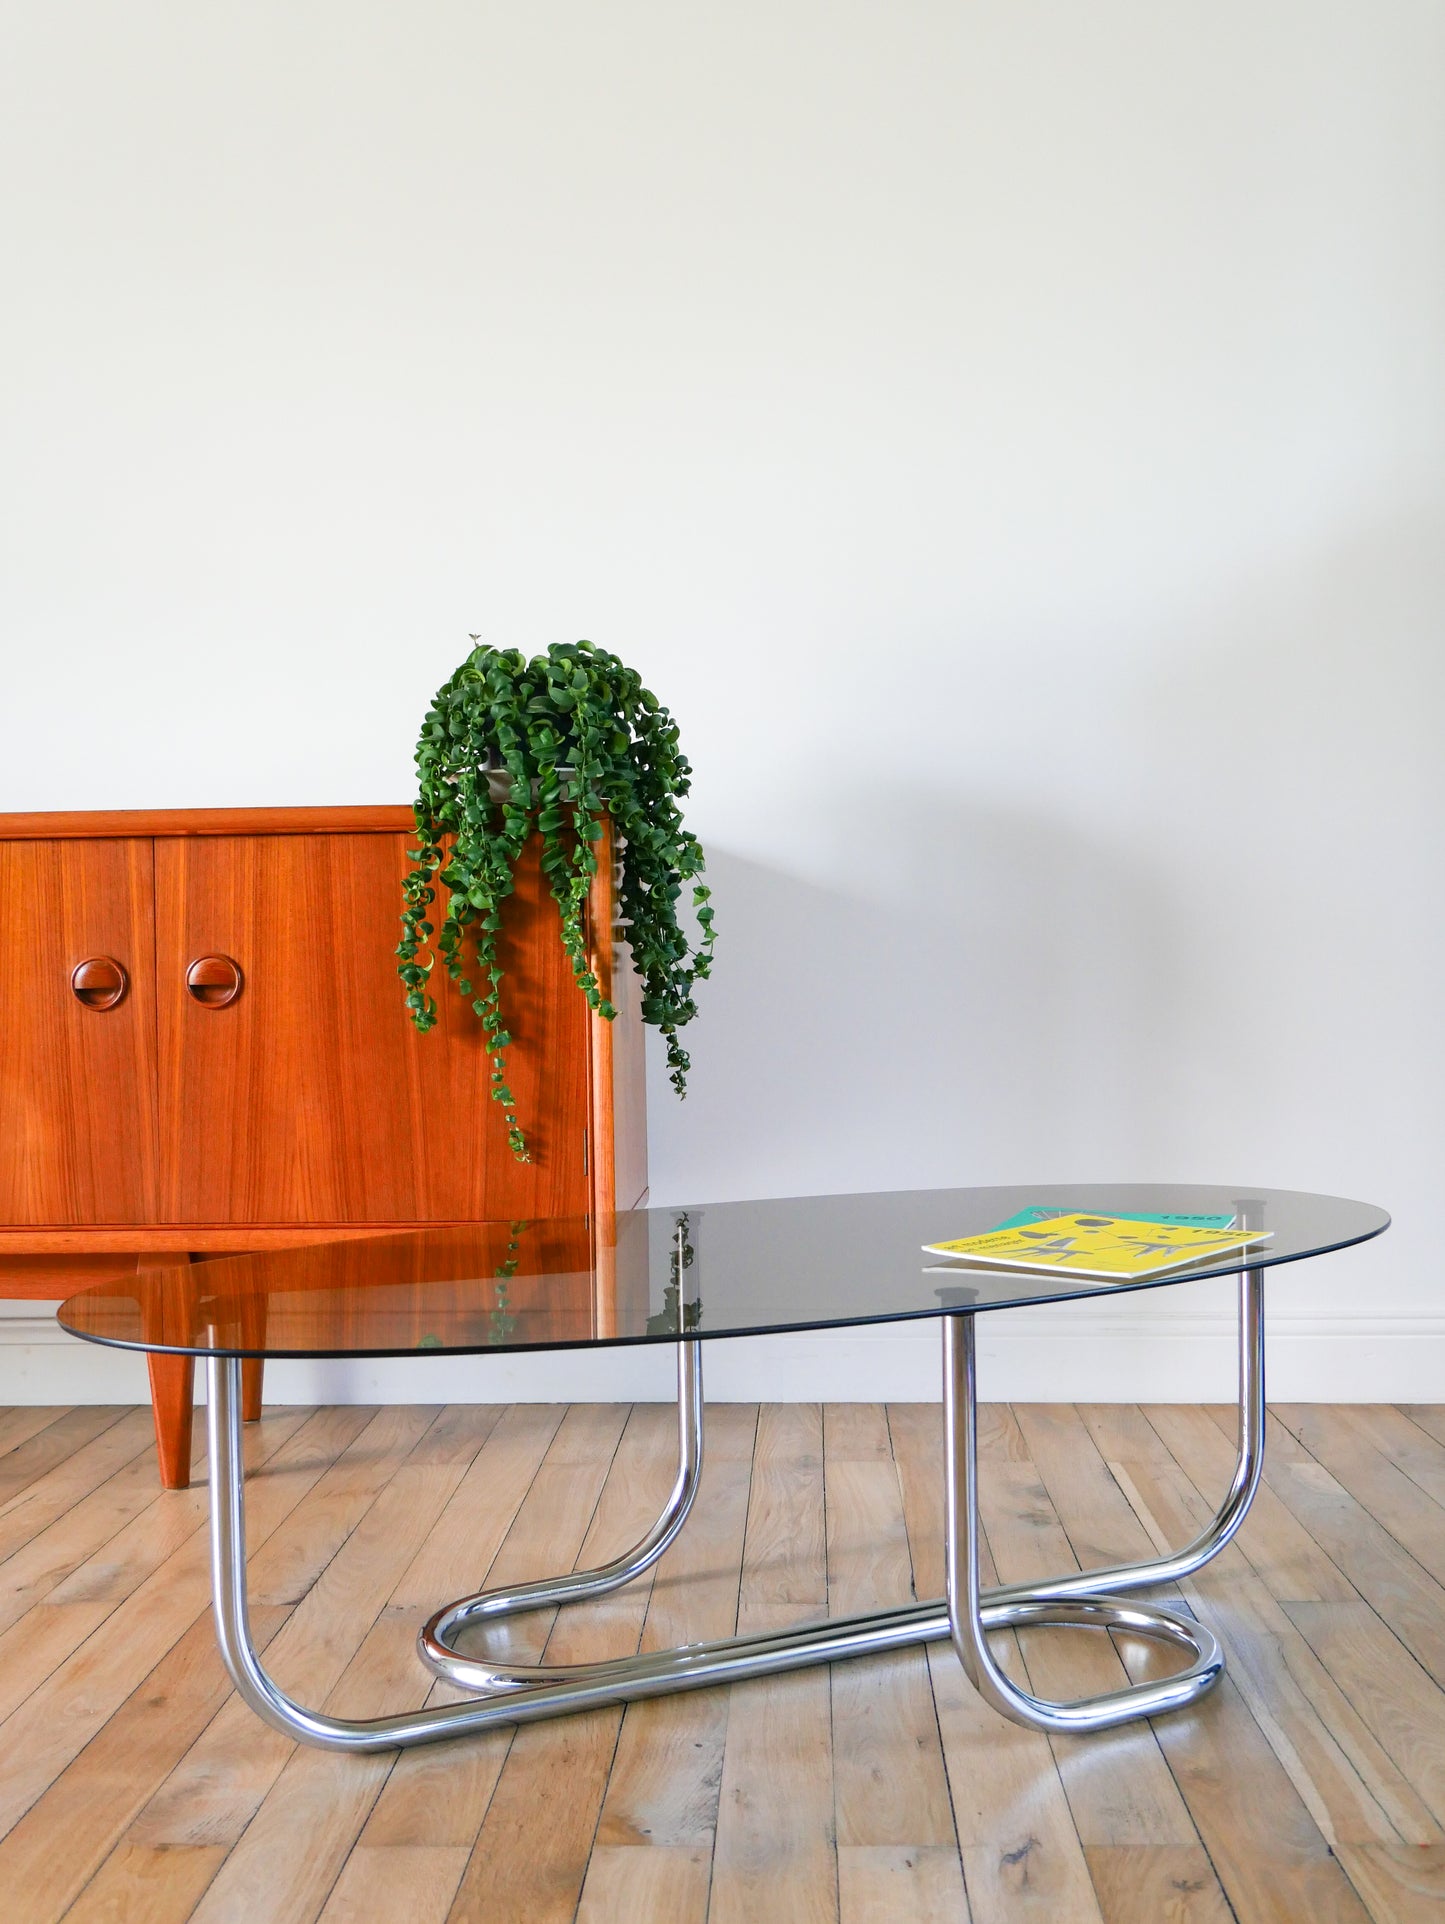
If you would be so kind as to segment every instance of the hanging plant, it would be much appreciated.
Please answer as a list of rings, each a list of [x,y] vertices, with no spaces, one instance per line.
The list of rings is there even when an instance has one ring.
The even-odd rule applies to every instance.
[[[497,949],[504,900],[512,893],[517,860],[532,833],[541,834],[541,867],[559,910],[561,940],[581,992],[600,1017],[616,1017],[588,964],[584,917],[605,812],[620,845],[619,903],[642,990],[641,1017],[665,1036],[672,1085],[683,1096],[690,1062],[677,1033],[696,1014],[692,985],[709,974],[714,934],[709,889],[696,881],[691,892],[701,936],[693,949],[676,916],[683,887],[704,871],[703,850],[683,822],[678,800],[689,792],[691,772],[670,714],[616,656],[585,641],[555,645],[529,661],[520,651],[477,646],[437,694],[424,720],[416,753],[419,784],[415,813],[419,842],[405,881],[399,968],[412,1021],[424,1033],[437,1022],[436,1003],[428,988],[437,955],[482,1022],[491,1054],[491,1096],[503,1106],[511,1149],[519,1161],[530,1159],[505,1070],[507,1046]],[[439,928],[428,918],[440,884],[448,892]]]

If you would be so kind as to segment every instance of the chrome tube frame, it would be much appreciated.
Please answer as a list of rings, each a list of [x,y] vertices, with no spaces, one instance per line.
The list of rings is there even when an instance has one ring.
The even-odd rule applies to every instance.
[[[1015,1722],[1048,1732],[1087,1732],[1186,1706],[1212,1687],[1224,1671],[1224,1658],[1217,1640],[1205,1627],[1171,1610],[1096,1591],[1057,1593],[1051,1584],[1022,1595],[1015,1585],[1009,1604],[997,1604],[998,1591],[984,1592],[981,1584],[977,1492],[977,1422],[975,1314],[966,1310],[945,1317],[944,1423],[947,1534],[945,1548],[948,1618],[953,1645],[973,1686],[990,1706]],[[1016,1684],[1003,1671],[987,1642],[986,1629],[1054,1625],[1124,1631],[1184,1648],[1195,1660],[1186,1670],[1161,1681],[1142,1683],[1091,1698],[1062,1703],[1040,1699]]]
[[[991,1589],[986,1594],[991,1600],[1024,1597],[1059,1599],[1173,1584],[1195,1573],[1223,1550],[1236,1534],[1252,1504],[1261,1480],[1266,1431],[1264,1272],[1256,1269],[1238,1272],[1238,1418],[1236,1466],[1226,1495],[1217,1513],[1193,1541],[1176,1552],[1151,1561],[1069,1573],[1053,1579]],[[945,1329],[945,1379],[949,1374],[948,1335]]]
[[[606,1594],[653,1565],[682,1528],[701,1479],[703,1419],[700,1345],[692,1338],[678,1343],[679,1466],[672,1493],[656,1524],[633,1550],[601,1567],[503,1591],[479,1592],[439,1611],[420,1634],[421,1655],[438,1677],[484,1693],[478,1702],[429,1706],[399,1715],[352,1721],[301,1707],[265,1672],[254,1647],[247,1610],[240,1359],[207,1359],[212,1569],[216,1631],[222,1657],[240,1695],[265,1722],[298,1740],[334,1750],[365,1752],[413,1745],[639,1699],[951,1638],[968,1673],[988,1702],[1012,1720],[1048,1730],[1090,1730],[1179,1707],[1200,1697],[1221,1675],[1224,1660],[1212,1635],[1192,1620],[1158,1605],[1132,1603],[1119,1592],[1176,1581],[1206,1564],[1236,1533],[1259,1485],[1264,1439],[1264,1328],[1261,1272],[1240,1272],[1240,1404],[1238,1461],[1228,1494],[1211,1524],[1186,1549],[1154,1560],[1024,1584],[979,1588],[974,1312],[952,1312],[943,1319],[947,1597],[845,1619],[814,1621],[780,1632],[725,1639],[568,1668],[458,1655],[448,1641],[467,1626]],[[1042,1624],[1111,1629],[1163,1640],[1193,1654],[1193,1664],[1175,1677],[1071,1704],[1051,1704],[1030,1696],[1002,1674],[987,1645],[988,1632]]]
[[[703,1455],[703,1401],[701,1343],[695,1339],[680,1341],[677,1348],[679,1465],[671,1494],[656,1523],[635,1547],[603,1566],[501,1590],[481,1591],[449,1605],[427,1621],[418,1636],[418,1654],[434,1674],[460,1687],[487,1692],[518,1690],[534,1683],[560,1679],[565,1673],[554,1666],[509,1666],[464,1656],[455,1651],[454,1640],[469,1624],[493,1622],[521,1612],[598,1597],[628,1583],[656,1563],[681,1530],[694,1501],[701,1476]]]

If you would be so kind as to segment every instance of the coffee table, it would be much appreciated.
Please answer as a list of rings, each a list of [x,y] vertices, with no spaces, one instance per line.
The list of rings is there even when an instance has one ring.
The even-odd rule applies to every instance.
[[[1387,1213],[1367,1204],[1312,1194],[1192,1186],[1056,1184],[1045,1188],[976,1188],[743,1202],[636,1211],[599,1222],[581,1218],[470,1225],[205,1262],[116,1281],[72,1298],[58,1312],[62,1327],[95,1343],[200,1356],[206,1364],[214,1623],[222,1656],[239,1693],[265,1722],[309,1744],[351,1752],[392,1748],[949,1638],[975,1688],[1004,1717],[1045,1731],[1089,1732],[1193,1704],[1220,1678],[1225,1658],[1214,1635],[1191,1617],[1131,1593],[1186,1578],[1220,1552],[1239,1529],[1259,1485],[1265,1434],[1263,1277],[1266,1269],[1366,1241],[1389,1226]],[[356,1721],[297,1705],[262,1667],[248,1624],[241,1413],[242,1359],[403,1356],[593,1348],[630,1344],[676,1346],[679,1458],[674,1490],[652,1530],[624,1556],[598,1568],[466,1597],[440,1608],[419,1631],[419,1657],[433,1675],[475,1694],[475,1700]],[[578,1666],[529,1665],[458,1648],[464,1633],[519,1612],[596,1598],[648,1570],[682,1529],[699,1487],[704,1443],[703,1346],[734,1336],[888,1324],[928,1317],[941,1325],[947,1595],[867,1614]],[[1192,1544],[1153,1560],[986,1589],[980,1577],[976,1424],[976,1317],[994,1310],[1170,1287],[1203,1277],[1235,1277],[1239,1303],[1239,1438],[1236,1470],[1216,1516]],[[1157,1215],[1223,1213],[1272,1237],[1248,1251],[1127,1284],[1055,1272],[939,1268],[920,1245],[981,1232],[1029,1207]],[[1178,1673],[1070,1703],[1040,1700],[1007,1677],[988,1644],[989,1632],[1043,1624],[1121,1631],[1175,1645],[1189,1661]]]

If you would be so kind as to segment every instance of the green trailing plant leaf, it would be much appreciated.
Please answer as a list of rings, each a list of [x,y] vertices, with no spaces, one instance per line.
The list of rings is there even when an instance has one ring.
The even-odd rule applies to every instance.
[[[584,914],[605,813],[611,817],[620,852],[619,904],[641,985],[642,1019],[665,1035],[671,1083],[681,1097],[691,1062],[677,1035],[696,1013],[692,986],[709,975],[715,928],[701,845],[684,826],[679,801],[689,792],[691,771],[670,713],[618,657],[586,641],[557,645],[529,660],[519,651],[478,646],[438,692],[424,720],[416,754],[420,790],[415,809],[418,842],[403,888],[403,936],[397,950],[405,1006],[419,1031],[434,1027],[438,1010],[428,984],[437,958],[483,1024],[491,1059],[491,1095],[503,1107],[512,1153],[525,1162],[528,1151],[505,1070],[509,1033],[503,1020],[497,940],[518,857],[533,832],[542,837],[541,868],[559,910],[561,940],[581,993],[604,1020],[616,1017],[587,964]],[[700,935],[694,948],[678,922],[677,905],[689,882]],[[439,927],[428,915],[440,889],[447,893]]]
[[[488,1342],[494,1345],[502,1345],[517,1326],[517,1318],[510,1313],[509,1282],[515,1275],[519,1265],[522,1240],[529,1225],[524,1221],[509,1224],[509,1239],[502,1263],[494,1269],[495,1285],[495,1303],[489,1317]]]
[[[669,1279],[665,1286],[662,1309],[647,1319],[648,1335],[686,1334],[702,1328],[703,1306],[699,1297],[684,1301],[682,1294],[686,1279],[685,1272],[694,1266],[695,1250],[691,1240],[690,1216],[684,1211],[675,1218],[673,1251],[671,1257]]]

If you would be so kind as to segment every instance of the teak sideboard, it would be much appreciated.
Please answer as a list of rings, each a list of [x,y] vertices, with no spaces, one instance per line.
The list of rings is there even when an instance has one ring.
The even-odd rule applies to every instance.
[[[518,1164],[509,1149],[480,1022],[437,968],[438,1026],[421,1036],[408,1021],[396,968],[401,883],[416,833],[406,806],[0,815],[0,1296],[55,1299],[112,1276],[223,1254],[383,1233],[424,1224],[587,1215],[601,1277],[612,1215],[643,1200],[647,1184],[642,1032],[636,982],[615,917],[613,846],[605,833],[588,911],[590,963],[619,1012],[614,1023],[593,1017],[573,979],[532,841],[505,909],[501,953],[509,1076],[532,1159]],[[189,1479],[193,1371],[190,1358],[148,1356],[162,1482],[183,1488]],[[260,1363],[247,1366],[247,1415],[260,1413]]]

